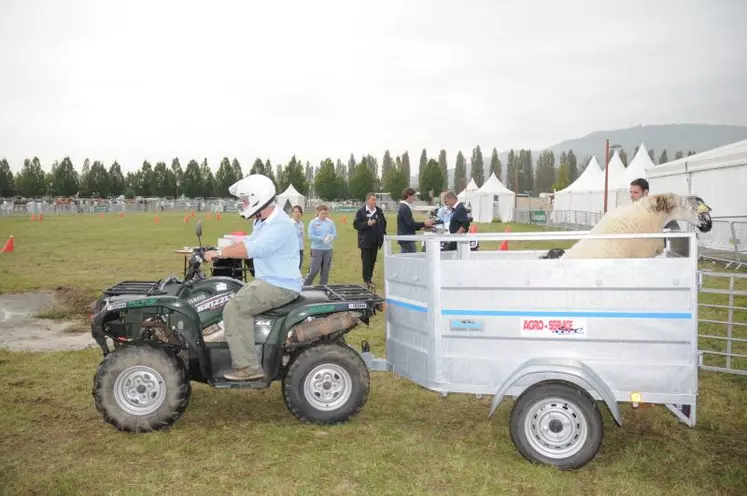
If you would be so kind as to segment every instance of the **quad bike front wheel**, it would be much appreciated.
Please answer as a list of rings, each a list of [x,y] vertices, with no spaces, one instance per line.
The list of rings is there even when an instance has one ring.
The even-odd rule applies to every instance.
[[[300,353],[291,363],[282,385],[285,404],[294,416],[304,423],[333,424],[344,422],[359,412],[366,403],[370,388],[370,379],[367,367],[357,352],[345,344],[339,343],[324,343],[309,348]]]
[[[182,415],[188,404],[191,392],[191,387],[187,372],[179,360],[174,355],[162,348],[151,345],[124,346],[109,355],[102,361],[94,378],[93,394],[97,410],[103,415],[104,420],[122,431],[137,432],[147,432],[159,430],[169,427]]]

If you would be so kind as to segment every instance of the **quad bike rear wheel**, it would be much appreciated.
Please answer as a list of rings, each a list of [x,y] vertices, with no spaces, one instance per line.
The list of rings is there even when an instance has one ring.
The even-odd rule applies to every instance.
[[[295,357],[290,364],[282,385],[284,401],[291,413],[302,422],[327,425],[345,422],[359,412],[366,403],[370,388],[370,379],[367,367],[357,352],[344,343],[325,343],[308,348]]]
[[[123,346],[111,353],[101,362],[94,378],[93,393],[97,410],[103,415],[104,420],[122,431],[137,432],[148,432],[168,428],[181,417],[189,402],[191,391],[191,386],[187,372],[179,359],[165,349],[155,345]]]

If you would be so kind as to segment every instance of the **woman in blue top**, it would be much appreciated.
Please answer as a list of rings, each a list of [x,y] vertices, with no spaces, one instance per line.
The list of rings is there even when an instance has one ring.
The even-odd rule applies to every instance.
[[[301,219],[303,214],[303,210],[301,206],[297,205],[293,208],[292,215],[292,219],[295,225],[298,235],[300,255],[299,260],[299,268],[300,270],[303,264],[304,254],[304,225]]]
[[[305,287],[312,285],[316,276],[321,270],[320,283],[323,286],[327,285],[332,258],[332,241],[337,237],[335,223],[328,218],[328,209],[326,205],[319,205],[317,208],[317,217],[310,222],[308,228],[308,236],[311,241],[311,264],[309,272],[304,282]]]

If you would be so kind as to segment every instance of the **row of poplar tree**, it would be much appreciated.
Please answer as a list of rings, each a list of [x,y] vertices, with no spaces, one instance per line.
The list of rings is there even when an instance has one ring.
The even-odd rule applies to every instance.
[[[264,173],[274,181],[280,193],[291,184],[304,196],[313,195],[327,201],[350,199],[363,200],[368,192],[386,192],[398,200],[403,189],[411,185],[419,189],[424,200],[438,197],[442,191],[451,188],[458,192],[464,189],[471,178],[480,187],[493,172],[508,189],[532,195],[563,189],[579,176],[579,163],[573,151],[561,152],[557,168],[554,151],[541,151],[534,165],[531,150],[509,150],[505,173],[497,151],[493,148],[487,169],[480,146],[473,148],[469,163],[459,150],[451,181],[445,150],[441,150],[436,158],[429,157],[425,148],[421,152],[417,171],[412,171],[408,151],[393,158],[387,149],[382,159],[381,168],[376,157],[366,155],[358,162],[352,153],[346,165],[339,159],[335,162],[328,158],[313,168],[308,161],[304,164],[294,156],[287,164],[273,164],[268,160],[256,159],[247,173]],[[49,172],[44,172],[38,158],[26,159],[20,172],[13,175],[6,159],[0,160],[0,197],[18,196],[32,198],[47,196],[114,197],[122,195],[129,197],[229,197],[228,187],[245,175],[237,159],[222,158],[215,175],[205,158],[201,163],[191,159],[184,169],[178,158],[174,158],[169,166],[164,162],[151,163],[145,160],[140,169],[125,175],[116,161],[107,169],[102,162],[85,160],[79,174],[68,157],[54,163]],[[627,154],[622,149],[619,155],[627,167]],[[668,161],[665,149],[659,159],[659,164]],[[584,157],[580,163],[584,168],[591,157]],[[681,158],[684,154],[678,151],[675,158]],[[411,178],[416,175],[417,183],[413,185]],[[647,150],[653,162],[653,150]]]

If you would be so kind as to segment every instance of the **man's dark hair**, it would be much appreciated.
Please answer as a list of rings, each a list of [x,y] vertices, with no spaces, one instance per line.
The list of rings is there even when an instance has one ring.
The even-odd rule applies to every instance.
[[[636,186],[640,187],[642,191],[648,191],[649,189],[649,184],[647,180],[643,178],[637,178],[630,183],[631,186]]]
[[[408,187],[403,190],[402,195],[402,200],[406,200],[409,196],[415,195],[416,191],[412,188]]]

